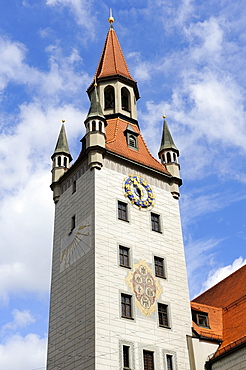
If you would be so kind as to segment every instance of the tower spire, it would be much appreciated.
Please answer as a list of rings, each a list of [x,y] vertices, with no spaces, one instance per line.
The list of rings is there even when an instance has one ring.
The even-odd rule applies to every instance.
[[[173,182],[171,186],[171,192],[174,198],[179,199],[180,194],[179,193],[179,187],[183,181],[180,178],[180,166],[178,162],[179,151],[174,142],[166,121],[166,116],[163,116],[164,119],[162,136],[160,148],[158,154],[161,161],[166,167],[173,177]]]
[[[64,124],[66,120],[62,120],[62,124],[56,145],[53,155],[51,157],[53,164],[51,172],[52,172],[52,181],[51,188],[53,191],[53,199],[55,203],[59,200],[60,194],[60,186],[56,184],[60,178],[70,167],[70,162],[72,161],[72,157],[69,150],[67,138]]]

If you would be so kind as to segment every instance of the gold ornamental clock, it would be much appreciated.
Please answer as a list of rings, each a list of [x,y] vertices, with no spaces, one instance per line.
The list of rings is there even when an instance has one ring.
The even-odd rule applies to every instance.
[[[136,175],[129,175],[124,181],[123,186],[124,192],[126,197],[135,205],[140,208],[145,208],[145,209],[151,206],[153,206],[155,197],[154,198],[153,192],[149,184],[143,179],[140,176]]]
[[[81,224],[72,230],[72,232],[61,240],[60,266],[60,272],[61,272],[71,265],[89,251],[91,247],[91,222],[90,217],[86,218]]]

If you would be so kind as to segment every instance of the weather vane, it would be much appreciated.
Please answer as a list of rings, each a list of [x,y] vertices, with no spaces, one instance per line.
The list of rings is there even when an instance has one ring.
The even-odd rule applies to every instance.
[[[114,19],[112,15],[112,10],[110,7],[110,14],[108,19],[108,23],[109,21],[111,28],[113,23],[114,23]]]

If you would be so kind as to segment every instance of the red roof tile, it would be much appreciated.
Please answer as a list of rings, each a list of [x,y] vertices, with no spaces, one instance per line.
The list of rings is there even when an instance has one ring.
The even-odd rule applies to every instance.
[[[99,62],[96,72],[95,78],[98,79],[98,78],[112,76],[117,75],[121,75],[135,82],[131,76],[129,71],[119,42],[116,34],[113,28],[110,28],[108,32],[102,53]]]
[[[246,283],[245,285],[246,277],[246,265],[245,265],[220,282],[203,293],[199,296],[195,298],[192,302],[202,303],[216,307],[220,307],[222,308],[227,306],[238,299],[246,294]]]
[[[130,123],[121,118],[108,119],[107,122],[108,124],[106,128],[106,149],[117,154],[141,164],[153,168],[166,174],[170,175],[165,166],[163,165],[156,159],[150,153],[137,125]],[[138,150],[133,149],[128,146],[126,137],[124,133],[129,123],[135,132],[139,134],[138,139]]]

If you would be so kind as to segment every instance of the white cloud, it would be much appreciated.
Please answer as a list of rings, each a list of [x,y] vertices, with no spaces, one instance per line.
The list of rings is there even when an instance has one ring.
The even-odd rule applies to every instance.
[[[201,288],[205,273],[214,265],[215,254],[216,248],[223,240],[209,239],[204,239],[194,240],[193,241],[191,237],[190,240],[186,240],[186,245],[185,250],[187,269],[188,276],[189,282],[190,293],[191,299],[199,292]]]
[[[77,23],[78,24],[82,26],[87,30],[89,35],[93,38],[95,36],[94,31],[94,26],[96,18],[95,17],[92,12],[92,8],[93,0],[46,0],[46,4],[49,6],[60,7],[68,7],[74,15],[75,18]]]
[[[224,176],[236,177],[241,181],[245,181],[245,174],[237,156],[245,155],[246,129],[244,101],[245,103],[245,92],[244,79],[237,78],[228,67],[228,63],[233,57],[234,63],[241,63],[242,58],[245,59],[240,48],[232,50],[231,45],[227,40],[223,18],[212,17],[204,21],[193,23],[189,28],[185,29],[186,47],[166,56],[160,62],[149,64],[148,70],[152,77],[159,77],[172,76],[173,93],[169,101],[160,101],[156,104],[150,101],[146,105],[146,112],[140,112],[140,117],[143,122],[143,132],[153,153],[157,153],[160,144],[161,132],[161,115],[165,113],[174,140],[180,151],[182,164],[181,171],[188,178],[192,180],[213,174],[217,176]],[[153,125],[160,127],[153,132]],[[236,51],[238,59],[234,56]]]
[[[127,59],[133,59],[134,63],[134,67],[132,75],[135,77],[133,78],[140,82],[150,80],[151,76],[150,77],[151,69],[151,64],[147,63],[146,61],[142,61],[141,54],[138,52],[132,52],[127,55]]]
[[[0,368],[4,370],[10,370],[45,369],[45,363],[47,348],[47,338],[41,338],[34,334],[29,334],[24,337],[17,334],[16,335],[10,336],[4,343],[0,344]]]
[[[14,309],[12,312],[13,319],[12,321],[7,323],[3,326],[1,331],[3,336],[4,335],[10,331],[14,331],[20,328],[24,328],[30,324],[34,323],[36,321],[34,317],[31,314],[29,310],[23,310],[21,311],[17,309]]]
[[[204,291],[208,289],[227,277],[228,276],[246,264],[246,260],[241,257],[240,257],[235,260],[234,260],[232,264],[222,267],[219,268],[215,270],[210,271],[209,275],[207,279],[203,284],[203,288],[202,291]]]
[[[17,42],[13,42],[7,38],[0,37],[0,52],[1,56],[0,65],[0,91],[5,89],[9,83],[14,83],[20,85],[36,97],[42,98],[43,101],[52,100],[56,102],[60,101],[66,97],[74,97],[83,89],[87,88],[91,80],[87,73],[83,71],[81,67],[77,73],[76,68],[81,65],[82,60],[77,49],[73,48],[69,56],[63,54],[62,49],[57,45],[50,45],[45,49],[48,55],[49,71],[41,71],[28,65],[25,61],[27,53],[26,47],[22,44]]]

